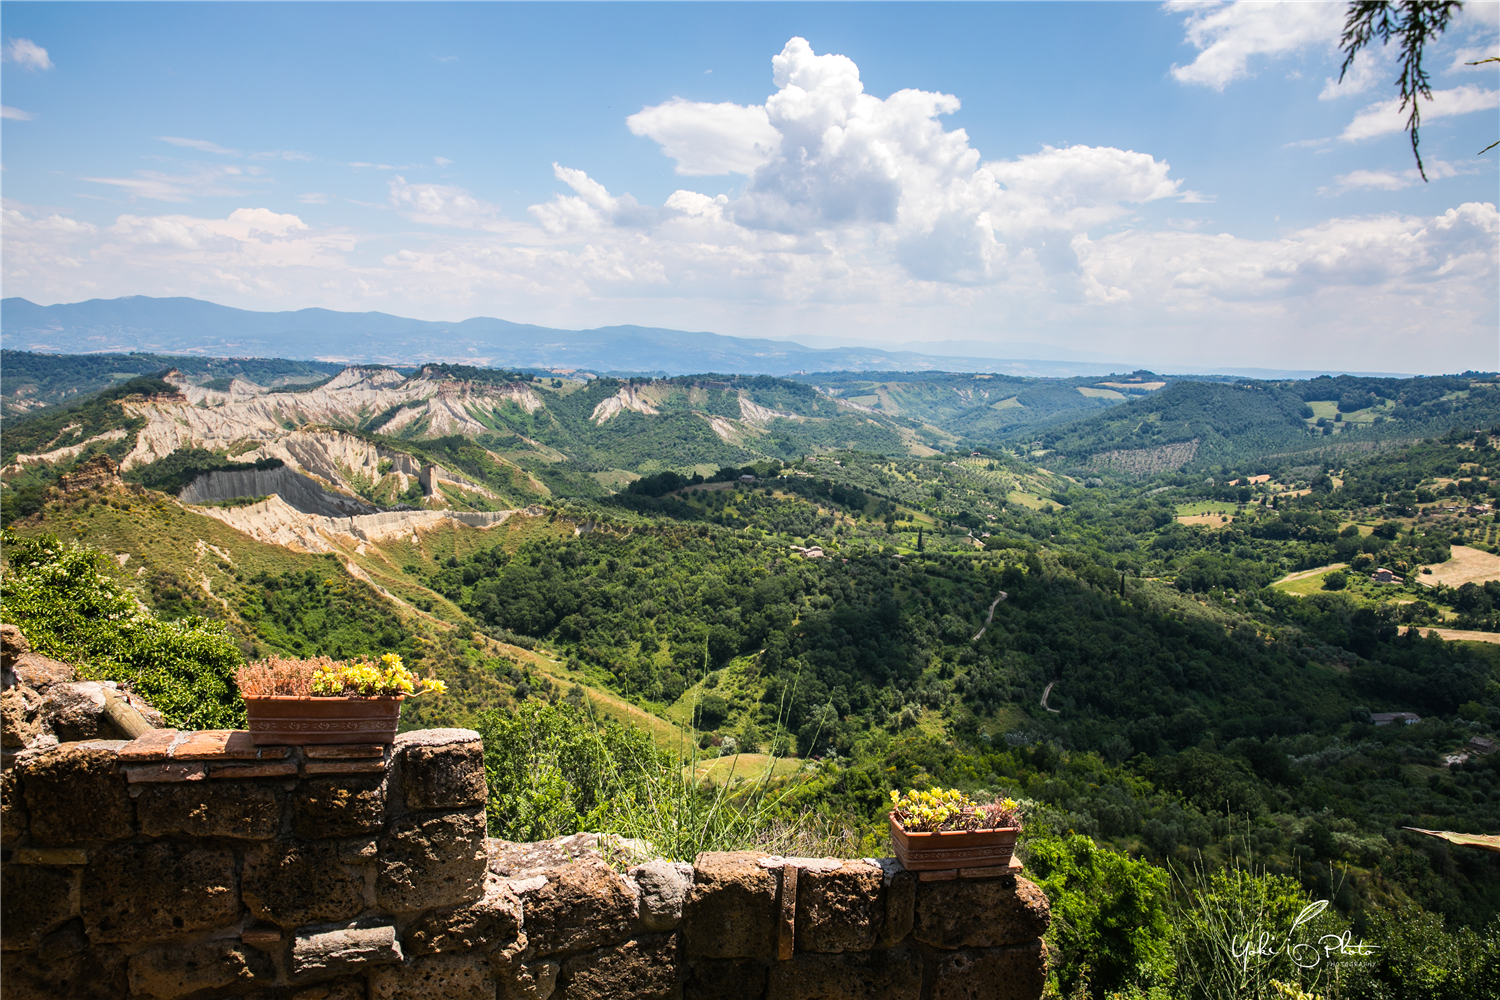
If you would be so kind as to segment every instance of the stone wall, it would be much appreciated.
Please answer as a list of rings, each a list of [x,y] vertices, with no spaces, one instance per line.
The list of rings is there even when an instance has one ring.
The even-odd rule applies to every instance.
[[[912,874],[892,860],[785,859],[754,852],[703,854],[692,865],[653,860],[626,868],[605,863],[591,834],[531,846],[486,839],[482,747],[468,729],[404,733],[392,747],[255,748],[244,733],[152,731],[134,741],[96,740],[27,749],[3,773],[0,945],[5,999],[149,997],[168,1000],[247,996],[264,1000],[461,1000],[650,998],[1028,1000],[1042,993],[1048,906],[1041,892],[1012,868]]]

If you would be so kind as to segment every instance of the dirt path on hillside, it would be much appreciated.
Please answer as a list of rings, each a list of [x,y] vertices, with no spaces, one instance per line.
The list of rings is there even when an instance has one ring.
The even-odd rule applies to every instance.
[[[1440,583],[1455,588],[1467,583],[1482,584],[1487,581],[1500,579],[1500,557],[1468,546],[1452,546],[1450,561],[1422,567],[1432,571],[1430,575],[1418,571],[1415,576],[1416,580],[1425,586],[1435,586]]]
[[[989,607],[987,617],[984,624],[978,632],[972,637],[971,642],[976,642],[982,637],[989,626],[992,622],[997,607],[1000,602],[1008,598],[1008,594],[1002,590]]]
[[[1348,564],[1338,563],[1290,574],[1275,582],[1276,584],[1287,583],[1309,578],[1336,569],[1346,569]]]

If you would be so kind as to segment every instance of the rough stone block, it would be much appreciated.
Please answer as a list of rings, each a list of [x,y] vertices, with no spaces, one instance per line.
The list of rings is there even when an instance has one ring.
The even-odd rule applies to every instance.
[[[907,871],[897,862],[881,865],[885,871],[886,913],[880,941],[886,947],[891,947],[906,939],[913,929],[916,895],[919,881],[915,873]]]
[[[107,947],[97,947],[47,959],[39,952],[6,952],[0,962],[0,976],[5,1000],[119,1000],[128,992],[126,957],[116,949]]]
[[[296,761],[265,761],[267,762],[223,763],[208,763],[208,777],[215,780],[279,777],[285,777],[297,774],[298,766]]]
[[[393,925],[375,926],[307,927],[295,937],[292,948],[291,973],[296,979],[339,974],[375,966],[402,962],[403,954]]]
[[[100,851],[83,871],[80,896],[81,910],[89,938],[96,943],[147,940],[225,926],[238,918],[241,911],[236,883],[234,854],[226,848],[194,847],[168,842],[117,845]]]
[[[176,741],[179,734],[176,729],[157,729],[143,734],[132,741],[119,752],[119,759],[122,764],[147,763],[166,760],[172,746]]]
[[[207,765],[203,763],[175,763],[168,761],[126,766],[124,770],[128,784],[172,783],[202,781],[207,776]]]
[[[32,688],[17,685],[0,692],[0,745],[9,748],[20,748],[26,746],[42,732],[41,715],[42,699]]]
[[[328,760],[384,758],[386,746],[382,744],[350,744],[346,745],[310,745],[303,748],[303,753],[309,760]]]
[[[151,949],[133,956],[129,959],[128,978],[131,994],[142,994],[164,1000],[172,1000],[202,991],[247,984],[255,978],[250,959],[252,953],[236,940],[219,940],[190,945]]]
[[[518,952],[527,940],[521,933],[522,909],[521,901],[500,876],[490,874],[486,876],[484,897],[475,902],[427,913],[418,918],[405,935],[405,952],[412,955],[459,951],[489,952],[510,949],[511,954]]]
[[[378,905],[389,912],[406,913],[478,900],[483,894],[487,856],[483,811],[461,812],[413,815],[393,822],[382,840],[376,889]]]
[[[301,774],[311,777],[330,775],[377,774],[385,773],[386,763],[381,760],[315,760],[302,763]]]
[[[12,862],[0,866],[0,927],[4,927],[0,942],[5,950],[22,950],[36,947],[42,937],[65,923],[74,915],[77,902],[77,877],[70,871]]]
[[[561,1000],[613,1000],[618,997],[630,997],[634,1000],[675,1000],[683,994],[678,975],[677,934],[663,934],[646,936],[568,958],[562,965],[561,980]]]
[[[253,743],[249,732],[234,730],[206,730],[186,733],[172,748],[171,754],[172,760],[202,760],[209,761],[265,759],[266,755]],[[279,751],[274,757],[285,756],[286,748],[274,748]]]
[[[51,845],[122,839],[134,834],[134,809],[124,777],[118,773],[115,752],[105,746],[84,744],[60,744],[56,748],[29,758],[21,766],[21,780],[30,821],[30,834],[33,841]]]
[[[553,994],[560,969],[560,963],[553,961],[537,961],[497,968],[497,975],[500,983],[499,1000],[548,1000]]]
[[[358,837],[340,841],[338,845],[339,858],[344,864],[356,865],[373,861],[378,857],[379,849],[379,839],[371,837]]]
[[[767,966],[757,961],[698,958],[693,960],[689,972],[686,995],[697,1000],[762,1000],[766,994],[768,975]]]
[[[25,808],[18,768],[9,768],[0,773],[0,843],[9,846],[26,835],[29,823],[29,818]]]
[[[16,849],[10,859],[13,864],[28,865],[79,866],[87,864],[89,855],[88,850],[81,848],[63,848],[30,847]]]
[[[932,996],[933,1000],[1034,1000],[1042,995],[1046,972],[1046,951],[1044,943],[1038,940],[1025,945],[960,951],[942,957],[938,965]]]
[[[360,872],[347,870],[339,861],[338,844],[329,842],[301,843],[279,841],[259,845],[246,854],[241,889],[246,905],[257,918],[287,928],[308,924],[349,920],[365,908],[365,878]]]
[[[469,730],[429,730],[399,735],[393,751],[400,753],[401,785],[407,808],[413,810],[458,809],[484,805],[487,799],[482,744],[477,733]],[[431,733],[450,734],[443,737],[432,737]]]
[[[0,666],[9,671],[17,658],[31,651],[29,642],[19,627],[11,623],[2,623],[0,627]]]
[[[920,942],[943,949],[1000,947],[1027,943],[1041,937],[1048,930],[1050,910],[1046,896],[1030,881],[1013,874],[988,880],[955,879],[951,881],[919,883],[914,916],[913,936]]]
[[[759,865],[758,860],[768,856],[760,852],[706,852],[699,855],[694,865],[694,883],[684,910],[686,952],[692,955],[719,958],[750,958],[771,956],[775,947],[777,891],[777,874]]]
[[[73,682],[75,675],[74,667],[34,652],[29,651],[19,656],[8,665],[17,682],[41,693],[47,693],[53,685]]]
[[[922,983],[922,959],[918,953],[904,950],[835,954],[798,953],[790,961],[774,963],[770,969],[766,1000],[864,1000],[878,996],[884,1000],[919,1000]]]
[[[292,796],[293,828],[297,836],[308,839],[343,838],[379,832],[385,823],[385,784],[382,778],[363,778],[352,780],[324,779],[311,780],[300,786]]]
[[[365,978],[361,976],[346,976],[334,980],[301,986],[255,990],[245,996],[245,1000],[367,1000],[367,991]]]
[[[872,948],[884,924],[883,874],[880,868],[858,861],[851,861],[832,871],[806,870],[801,872],[798,882],[796,904],[796,942],[798,950],[825,953],[867,951]]]
[[[408,1000],[419,997],[423,1000],[495,1000],[497,989],[495,973],[489,962],[477,955],[429,955],[407,965],[382,967],[372,970],[369,976],[369,1000]]]
[[[54,683],[48,689],[40,712],[47,719],[53,733],[63,742],[114,738],[117,734],[106,713],[107,702],[104,685],[96,681]]]
[[[532,953],[543,956],[564,952],[596,948],[625,940],[632,933],[638,917],[637,888],[600,861],[584,860],[549,871],[544,884],[524,893],[525,930]]]
[[[630,874],[638,886],[640,894],[640,923],[649,931],[663,931],[675,929],[681,922],[684,903],[693,885],[693,870],[691,865],[685,863],[655,860],[631,869]]]
[[[149,836],[225,837],[258,840],[272,839],[281,829],[282,795],[280,790],[261,783],[216,783],[194,782],[150,786],[137,798],[137,813],[142,833]]]

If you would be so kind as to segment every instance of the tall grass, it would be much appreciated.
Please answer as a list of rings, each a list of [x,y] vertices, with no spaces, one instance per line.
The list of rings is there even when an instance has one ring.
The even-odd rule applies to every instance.
[[[795,694],[795,683],[783,693],[764,771],[750,779],[737,776],[740,752],[724,758],[730,769],[722,782],[700,777],[699,766],[711,756],[699,748],[700,734],[694,724],[676,726],[674,746],[661,747],[644,731],[599,718],[585,697],[581,704],[526,702],[513,713],[485,712],[477,722],[485,743],[487,781],[490,787],[489,822],[491,835],[510,840],[539,840],[581,831],[611,833],[633,843],[635,853],[691,862],[700,852],[757,849],[783,854],[858,847],[859,836],[837,823],[790,805],[797,780],[776,774],[787,739],[785,721],[788,703]],[[699,717],[695,703],[688,719]]]

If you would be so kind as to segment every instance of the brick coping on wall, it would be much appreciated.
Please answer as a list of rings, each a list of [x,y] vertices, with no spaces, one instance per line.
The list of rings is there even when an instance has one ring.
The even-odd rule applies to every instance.
[[[1045,896],[1013,867],[912,873],[893,859],[787,859],[758,852],[707,853],[690,864],[656,860],[630,866],[606,864],[598,836],[585,834],[532,845],[485,838],[486,785],[478,733],[452,729],[404,733],[391,745],[256,747],[242,731],[152,731],[133,741],[89,741],[23,751],[0,776],[3,977],[6,999],[55,998],[193,1000],[246,995],[254,1000],[380,1000],[409,997],[439,1000],[603,1000],[607,998],[824,1000],[1034,1000],[1043,990],[1049,912]]]

